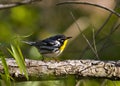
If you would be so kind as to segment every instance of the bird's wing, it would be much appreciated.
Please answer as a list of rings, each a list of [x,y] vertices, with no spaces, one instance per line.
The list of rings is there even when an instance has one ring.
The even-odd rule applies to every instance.
[[[50,53],[59,49],[59,46],[56,46],[56,42],[53,40],[46,39],[48,40],[44,40],[38,43],[39,45],[36,47],[40,50],[41,54],[43,54]]]
[[[46,40],[41,41],[40,45],[41,44],[43,46],[56,47],[60,47],[60,42],[54,40],[48,39]]]

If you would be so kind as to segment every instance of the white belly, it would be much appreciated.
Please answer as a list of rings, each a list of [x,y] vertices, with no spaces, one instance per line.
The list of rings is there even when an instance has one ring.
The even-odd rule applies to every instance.
[[[43,54],[43,56],[48,57],[57,57],[62,53],[59,51],[57,51],[54,53]]]

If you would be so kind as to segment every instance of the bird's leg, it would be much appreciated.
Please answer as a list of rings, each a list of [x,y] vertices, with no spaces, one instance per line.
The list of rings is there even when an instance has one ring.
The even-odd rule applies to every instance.
[[[45,59],[43,55],[41,60],[44,61]]]
[[[43,55],[41,60],[45,62],[50,61],[44,56]]]
[[[54,57],[51,57],[55,60],[53,61],[59,62],[59,59]]]

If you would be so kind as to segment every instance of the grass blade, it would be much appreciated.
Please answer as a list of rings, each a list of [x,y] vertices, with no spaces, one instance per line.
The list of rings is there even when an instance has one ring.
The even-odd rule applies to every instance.
[[[4,81],[6,86],[11,86],[11,83],[9,70],[6,62],[5,57],[2,51],[0,51],[0,56],[4,70],[4,73],[6,74],[0,74],[0,75]]]
[[[24,74],[26,77],[28,81],[28,75],[25,64],[24,59],[24,58],[20,49],[19,45],[15,45],[17,46],[11,44],[11,51],[9,48],[8,50],[15,59],[17,64],[18,64],[18,65],[20,69],[21,74]]]

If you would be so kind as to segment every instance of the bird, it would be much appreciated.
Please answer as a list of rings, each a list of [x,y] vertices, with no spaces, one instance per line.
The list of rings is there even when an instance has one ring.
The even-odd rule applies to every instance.
[[[68,37],[62,34],[58,34],[60,35],[55,35],[45,39],[37,41],[32,42],[28,41],[22,41],[25,43],[31,46],[33,46],[37,48],[42,56],[47,57],[53,57],[54,58],[59,56],[64,50],[67,44],[69,39],[73,37],[69,36]]]

